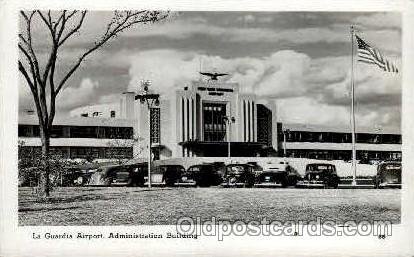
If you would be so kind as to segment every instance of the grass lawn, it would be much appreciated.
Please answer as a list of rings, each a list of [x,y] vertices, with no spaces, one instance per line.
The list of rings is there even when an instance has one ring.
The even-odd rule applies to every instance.
[[[366,220],[388,220],[394,223],[400,223],[401,190],[393,189],[384,190],[372,189],[361,189],[357,190],[345,189],[306,189],[236,188],[151,188],[103,187],[92,188],[84,187],[76,188],[55,188],[49,201],[44,203],[38,202],[32,194],[32,188],[19,188],[19,225],[139,225],[143,224],[154,225],[174,224],[179,217],[186,216],[208,220],[213,216],[217,219],[233,221],[238,220],[248,221],[262,219],[283,221],[292,220],[312,221],[319,217],[323,220],[328,219],[340,221],[351,220],[357,221]]]

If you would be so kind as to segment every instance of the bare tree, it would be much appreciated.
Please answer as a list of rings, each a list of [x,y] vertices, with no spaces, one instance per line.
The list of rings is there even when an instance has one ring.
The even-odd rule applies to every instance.
[[[20,15],[22,19],[23,27],[19,34],[19,38],[18,47],[21,54],[18,63],[19,70],[24,77],[31,91],[36,108],[39,124],[43,159],[46,163],[41,166],[46,167],[41,173],[40,180],[40,184],[44,197],[49,196],[49,166],[47,162],[50,149],[50,134],[55,116],[56,102],[56,98],[71,77],[81,65],[85,59],[112,39],[121,33],[137,24],[153,23],[165,19],[169,14],[168,12],[152,11],[145,10],[139,11],[115,11],[102,36],[94,42],[91,42],[90,48],[86,49],[73,64],[64,74],[62,78],[58,78],[55,74],[57,68],[57,62],[58,54],[64,45],[72,38],[76,37],[84,23],[88,11],[69,11],[65,10],[60,12],[44,11],[34,10],[36,11],[21,11]],[[42,66],[38,54],[35,50],[34,40],[33,36],[35,32],[33,28],[36,22],[42,24],[48,31],[50,42],[47,61]],[[43,37],[42,41],[47,41]]]

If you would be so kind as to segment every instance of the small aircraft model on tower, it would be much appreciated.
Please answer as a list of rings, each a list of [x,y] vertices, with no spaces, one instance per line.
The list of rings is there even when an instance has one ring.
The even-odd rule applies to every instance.
[[[205,72],[198,72],[202,75],[204,75],[210,77],[210,80],[218,80],[218,77],[228,75],[227,73],[221,73],[213,72],[215,73]]]

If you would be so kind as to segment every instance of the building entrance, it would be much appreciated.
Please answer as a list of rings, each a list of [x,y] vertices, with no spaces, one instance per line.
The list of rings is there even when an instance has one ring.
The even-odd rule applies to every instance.
[[[203,137],[203,141],[210,142],[224,142],[226,139],[226,125],[224,117],[226,116],[226,104],[220,103],[203,103],[203,132],[204,130]]]

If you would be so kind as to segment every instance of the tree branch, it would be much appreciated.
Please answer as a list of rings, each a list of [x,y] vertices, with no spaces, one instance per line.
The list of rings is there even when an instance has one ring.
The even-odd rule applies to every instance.
[[[55,39],[55,34],[54,29],[53,29],[51,20],[50,11],[48,13],[48,21],[46,18],[42,13],[41,11],[37,11],[37,12],[43,21],[44,23],[48,28],[54,43]]]
[[[55,115],[55,109],[56,95],[57,95],[55,91],[54,77],[56,61],[56,57],[52,59],[51,68],[49,77],[50,95],[50,110],[48,123],[47,125],[49,129],[51,129]]]
[[[53,29],[56,31],[57,28],[60,23],[64,17],[63,14],[67,11],[64,10],[61,15],[60,15],[58,19],[54,24]]]
[[[31,72],[33,80],[32,83],[29,83],[29,87],[31,87],[31,89],[36,96],[38,95],[37,88],[37,81],[35,77],[35,71],[33,62],[29,54],[28,54],[26,49],[19,43],[18,45],[19,49],[25,56],[30,67]],[[19,61],[23,68],[25,68],[24,67],[20,61]]]
[[[37,11],[37,12],[45,24],[48,28],[49,29],[52,40],[52,49],[45,67],[42,80],[45,85],[54,58],[55,59],[56,59],[57,51],[58,45],[57,47],[56,33],[53,27],[50,10],[47,12],[48,20],[46,18],[42,13],[41,11]]]
[[[59,21],[62,17],[62,20],[60,28],[58,33],[57,34],[57,42],[59,42],[65,27],[67,19],[66,21],[66,11],[65,9],[62,13],[61,18],[60,16]]]
[[[44,117],[42,113],[40,112],[39,111],[41,108],[39,98],[37,91],[36,80],[32,81],[31,80],[24,66],[21,62],[22,61],[18,61],[19,70],[24,76],[27,82],[28,83],[33,95],[35,104],[38,111],[35,113],[37,113],[39,121],[43,123],[42,125],[45,125],[44,121]],[[34,72],[32,67],[32,73]]]
[[[92,53],[96,50],[101,47],[111,39],[126,29],[136,24],[141,23],[145,23],[158,21],[164,19],[168,16],[168,12],[164,15],[157,11],[143,11],[131,12],[127,11],[125,17],[117,12],[115,12],[115,16],[112,21],[108,24],[107,29],[103,37],[99,41],[95,42],[95,45],[89,49],[82,55],[80,57],[77,62],[66,74],[59,84],[56,90],[56,94],[58,94],[66,82],[79,67],[86,57]],[[113,26],[114,23],[117,26]]]
[[[34,66],[36,74],[35,78],[39,81],[37,82],[42,85],[43,83],[41,79],[40,74],[39,66],[37,58],[33,49],[32,43],[31,30],[31,23],[33,16],[36,12],[37,11],[32,11],[30,14],[30,16],[28,16],[23,12],[25,11],[20,11],[21,15],[25,18],[27,27],[26,29],[27,37],[27,41],[26,41]]]
[[[24,67],[24,66],[20,60],[18,61],[19,69],[19,70],[24,76],[33,94],[35,94],[37,93],[32,90],[35,88],[33,83],[25,68]]]
[[[76,10],[75,10],[73,11],[67,16],[67,20],[68,20],[77,13],[79,12]]]
[[[58,46],[60,46],[65,43],[66,40],[71,37],[74,33],[78,32],[82,25],[87,12],[88,11],[82,11],[81,13],[81,17],[77,25],[77,26],[68,32],[63,38],[63,39],[58,42]],[[73,13],[69,15],[67,19],[68,20],[75,14]]]

